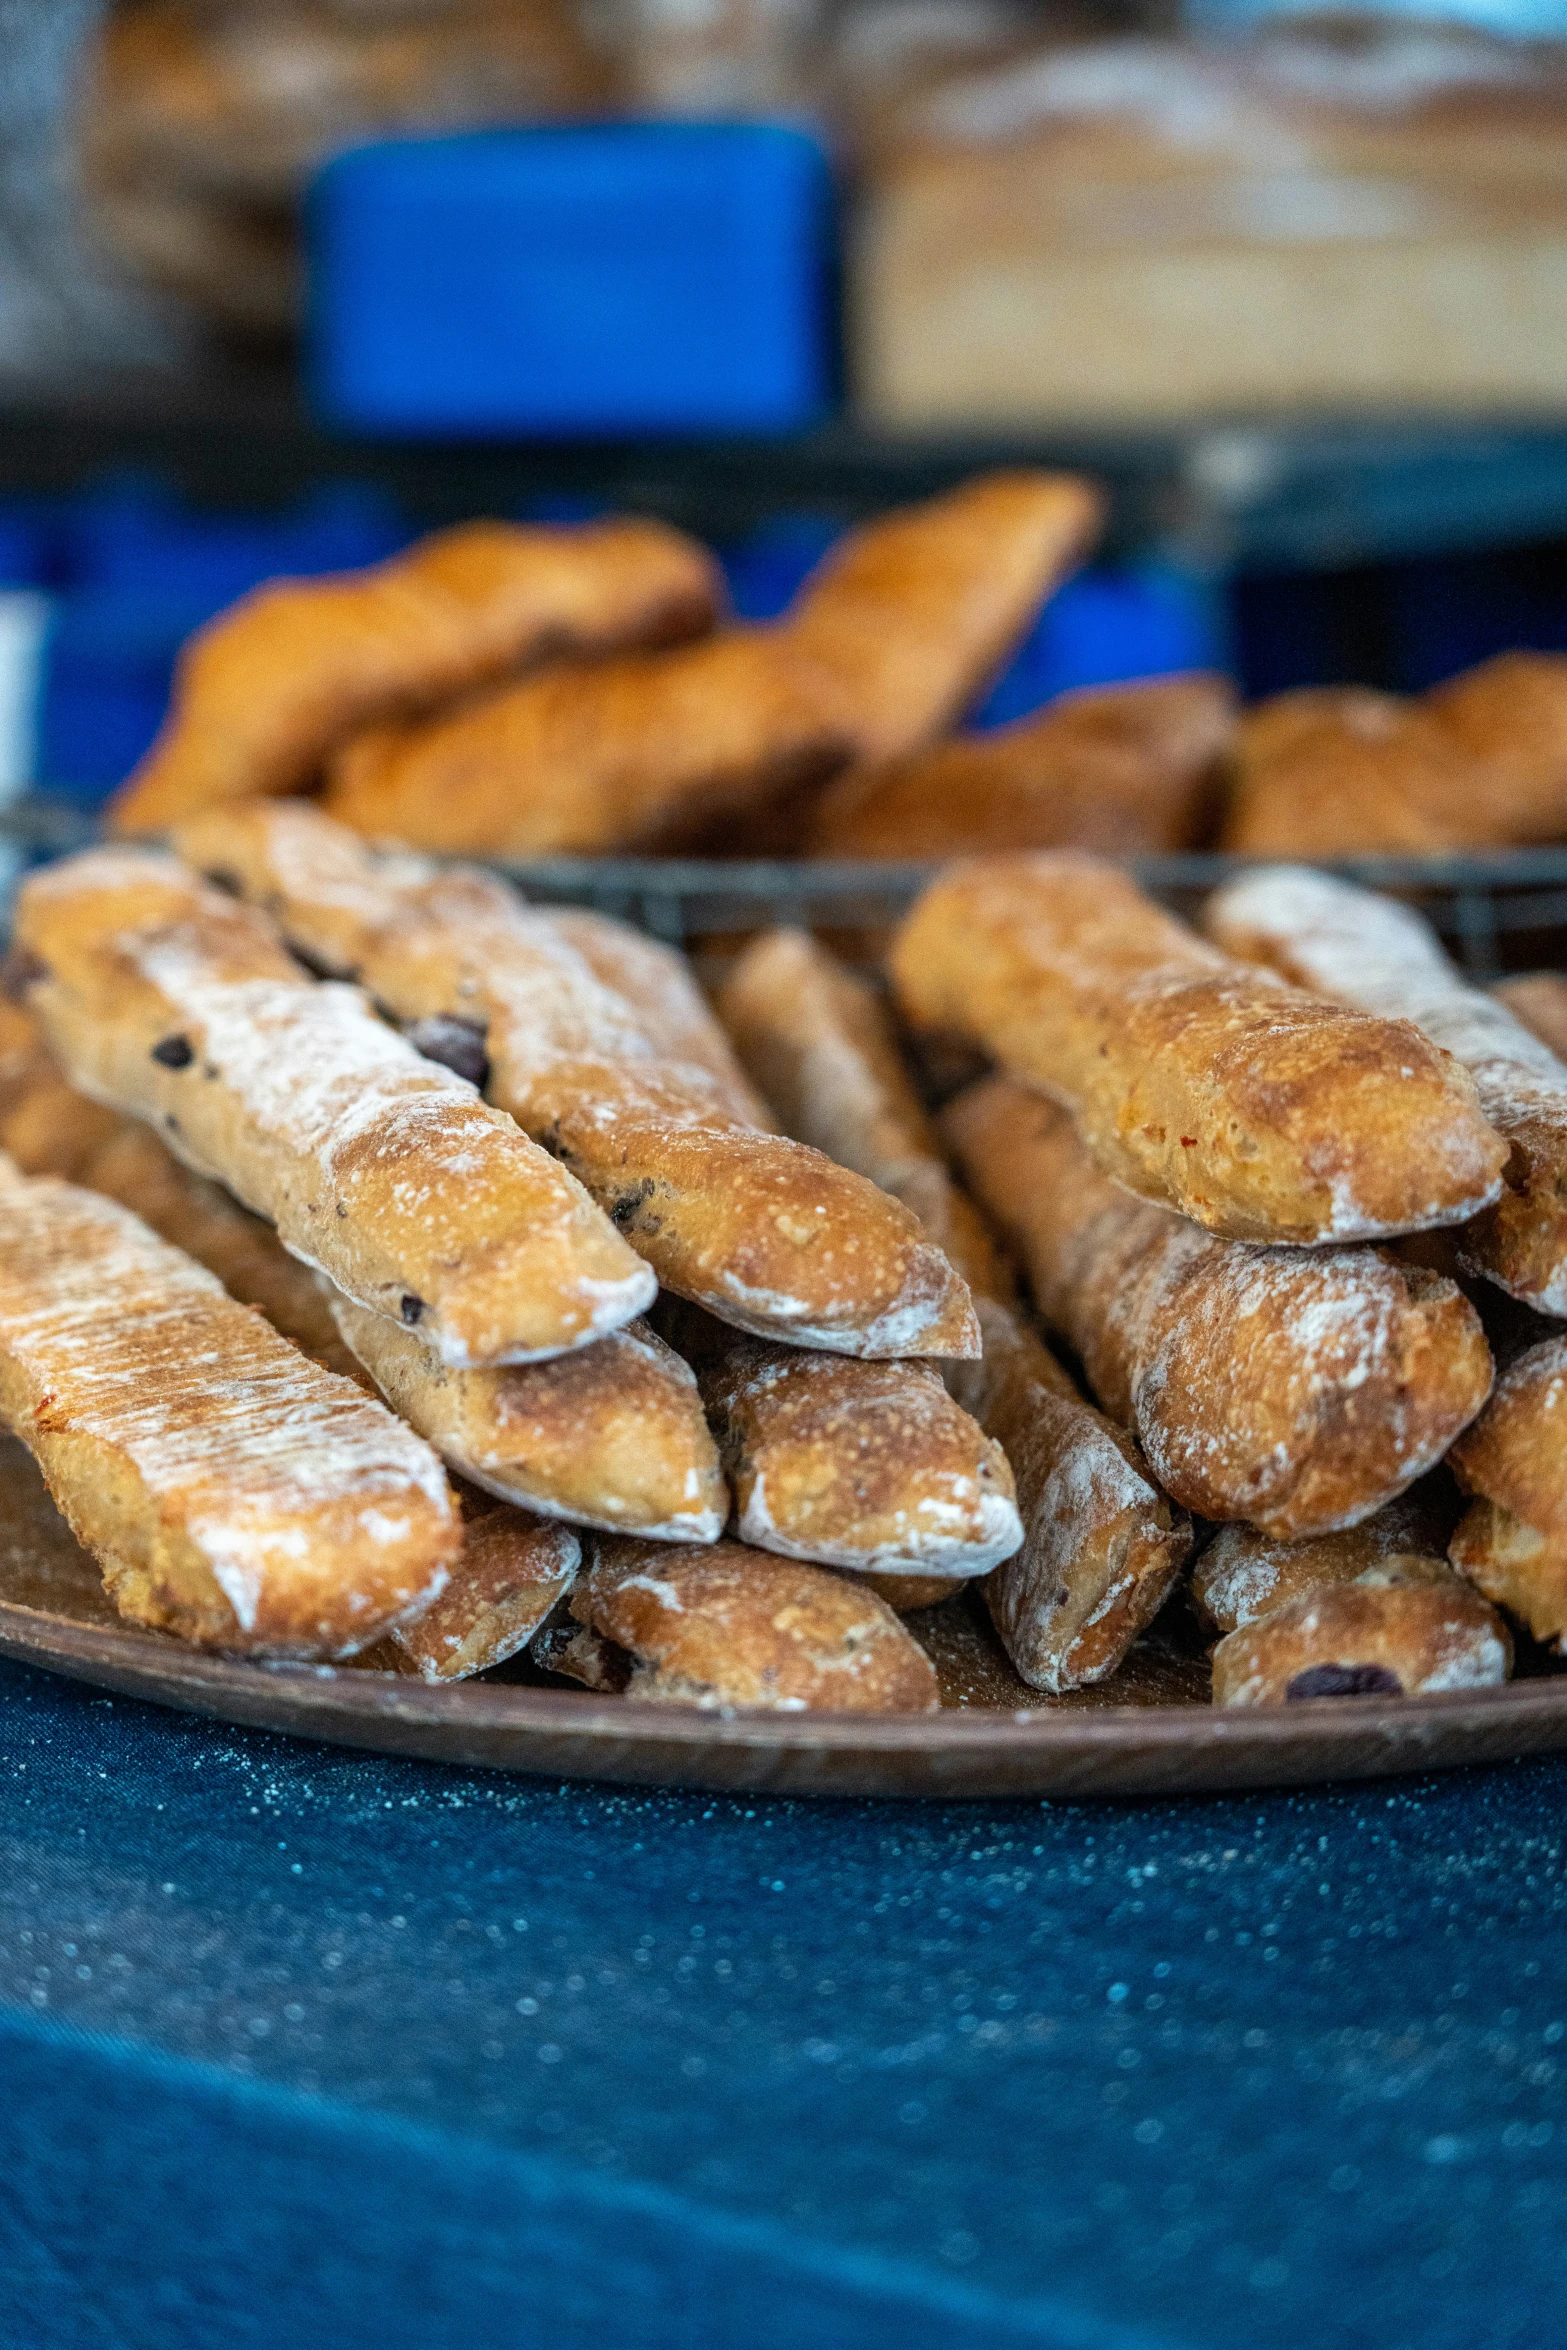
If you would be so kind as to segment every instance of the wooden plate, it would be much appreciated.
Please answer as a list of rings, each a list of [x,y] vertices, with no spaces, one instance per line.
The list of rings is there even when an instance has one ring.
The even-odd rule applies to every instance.
[[[1213,1711],[1200,1656],[1145,1641],[1110,1684],[1063,1700],[1046,1699],[1017,1680],[979,1615],[960,1599],[911,1620],[937,1663],[945,1703],[939,1716],[719,1715],[580,1694],[520,1667],[443,1688],[356,1667],[268,1666],[212,1655],[122,1623],[105,1597],[97,1571],[61,1521],[21,1445],[0,1438],[0,1653],[74,1679],[234,1723],[451,1763],[632,1783],[849,1796],[1109,1796],[1265,1787],[1486,1762],[1567,1745],[1567,1673],[1520,1680],[1501,1690],[1398,1701],[1332,1700],[1270,1710]]]

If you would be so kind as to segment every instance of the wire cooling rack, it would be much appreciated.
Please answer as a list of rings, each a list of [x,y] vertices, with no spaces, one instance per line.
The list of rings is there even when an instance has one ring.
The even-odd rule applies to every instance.
[[[676,945],[780,924],[848,931],[873,929],[898,919],[938,869],[933,863],[555,857],[528,861],[487,861],[535,902],[581,905],[628,921]],[[1324,869],[1403,898],[1427,915],[1466,974],[1483,983],[1509,972],[1567,961],[1567,847],[1438,859],[1367,857],[1328,861]],[[100,836],[95,819],[62,799],[32,794],[0,808],[0,843],[41,858],[88,845]],[[1155,895],[1178,911],[1191,913],[1205,894],[1241,870],[1245,861],[1214,854],[1130,857],[1127,868]]]

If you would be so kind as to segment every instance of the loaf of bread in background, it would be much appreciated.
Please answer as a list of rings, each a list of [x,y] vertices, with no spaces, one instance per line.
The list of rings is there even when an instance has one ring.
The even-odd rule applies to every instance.
[[[1172,852],[1200,845],[1216,813],[1218,764],[1234,729],[1234,690],[1219,676],[1194,675],[1074,692],[1021,719],[986,733],[959,735],[900,761],[855,768],[828,789],[817,811],[812,845],[817,856],[915,859],[1016,850],[1073,847],[1109,853]]]
[[[1560,1060],[1567,1060],[1567,976],[1554,972],[1540,972],[1498,981],[1489,992]]]
[[[709,629],[724,598],[718,566],[697,543],[656,522],[614,519],[569,527],[476,522],[434,535],[381,565],[324,579],[270,581],[198,630],[181,651],[169,714],[159,737],[114,802],[110,821],[120,832],[159,832],[206,805],[254,795],[298,792],[316,776],[332,747],[365,725],[430,707],[548,654],[606,652],[617,647],[675,641]]]
[[[1297,1243],[1385,1236],[1467,1220],[1499,1195],[1506,1148],[1481,1115],[1472,1079],[1406,1021],[1384,1021],[1307,994],[1220,952],[1150,900],[1111,863],[1064,852],[958,862],[930,886],[900,928],[889,965],[902,1010],[918,1028],[950,1033],[989,1052],[1014,1078],[1043,1089],[1071,1109],[1100,1168],[1130,1190],[1231,1239]]]
[[[1026,1262],[1041,1313],[1080,1353],[1091,1388],[1109,1415],[1134,1429],[1155,1475],[1179,1504],[1212,1521],[1244,1520],[1277,1537],[1326,1533],[1369,1517],[1437,1463],[1489,1395],[1493,1366],[1478,1316],[1453,1283],[1372,1248],[1279,1249],[1225,1241],[1128,1195],[1098,1173],[1064,1110],[1007,1079],[985,1079],[947,1107],[942,1126],[970,1186]]]

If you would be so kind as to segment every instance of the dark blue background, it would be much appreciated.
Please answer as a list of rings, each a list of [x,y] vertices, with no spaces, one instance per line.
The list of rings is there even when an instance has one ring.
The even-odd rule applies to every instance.
[[[1128,1805],[848,1805],[632,1792],[443,1771],[224,1729],[0,1666],[0,2339],[20,2350],[251,2345],[588,2345],[1055,2344],[1088,2350],[1265,2350],[1284,2343],[1478,2350],[1561,2341],[1567,1986],[1561,1763],[1260,1799]]]

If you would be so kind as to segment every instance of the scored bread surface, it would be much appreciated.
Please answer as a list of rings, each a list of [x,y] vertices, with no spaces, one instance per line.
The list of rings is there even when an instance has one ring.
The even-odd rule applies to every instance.
[[[379,1019],[359,989],[308,980],[271,936],[262,917],[202,885],[171,860],[103,850],[49,868],[23,887],[16,932],[27,965],[29,1001],[73,1082],[96,1099],[151,1123],[176,1154],[274,1223],[287,1247],[365,1305],[404,1320],[447,1362],[478,1365],[557,1354],[617,1328],[650,1301],[654,1281],[569,1175],[452,1072],[429,1061]]]
[[[892,972],[904,1010],[920,1028],[951,1032],[988,1050],[1008,1073],[1070,1107],[1100,1167],[1129,1189],[1229,1238],[1297,1243],[1386,1236],[1469,1219],[1498,1196],[1507,1149],[1482,1116],[1471,1077],[1409,1022],[1385,1020],[1307,995],[1272,974],[1235,962],[1154,905],[1113,865],[1067,853],[957,863],[931,886],[906,921],[893,948]]]
[[[350,1654],[435,1598],[460,1550],[461,1529],[439,1461],[424,1441],[352,1384],[307,1360],[256,1312],[229,1298],[215,1277],[154,1235],[120,1205],[50,1179],[24,1180],[0,1168],[0,1405],[7,1424],[34,1453],[63,1515],[100,1564],[122,1614],[206,1645],[280,1657]]]

